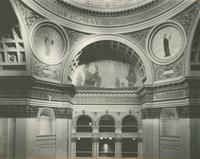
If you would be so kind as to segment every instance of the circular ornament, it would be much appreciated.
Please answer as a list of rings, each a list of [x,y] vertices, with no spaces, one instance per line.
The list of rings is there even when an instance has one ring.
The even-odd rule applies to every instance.
[[[181,25],[177,24],[179,23],[168,22],[166,23],[165,23],[155,27],[151,32],[149,36],[149,39],[147,43],[148,52],[150,56],[151,59],[156,63],[161,65],[168,64],[177,60],[183,52],[186,44],[186,36],[184,30]]]
[[[42,22],[35,27],[32,33],[31,39],[31,43],[33,51],[37,58],[43,62],[47,64],[57,64],[61,62],[64,58],[63,57],[65,53],[67,46],[67,41],[65,37],[64,32],[60,27],[53,24],[49,22]]]

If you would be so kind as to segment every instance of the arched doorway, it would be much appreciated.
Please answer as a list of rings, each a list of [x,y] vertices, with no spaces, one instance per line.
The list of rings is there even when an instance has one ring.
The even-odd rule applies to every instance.
[[[87,133],[92,133],[92,119],[87,115],[81,115],[77,118],[76,123],[76,131],[77,135],[76,142],[76,157],[92,157],[92,137],[81,135]]]
[[[99,133],[103,133],[102,134],[99,141],[99,157],[115,157],[115,141],[113,137],[108,134],[114,132],[115,132],[115,123],[114,118],[110,115],[104,115],[100,118],[99,125]]]
[[[137,158],[138,156],[138,138],[135,136],[128,135],[129,133],[133,133],[137,134],[138,132],[138,124],[137,120],[134,116],[130,115],[126,115],[122,120],[122,132],[123,136],[122,141],[122,158]]]

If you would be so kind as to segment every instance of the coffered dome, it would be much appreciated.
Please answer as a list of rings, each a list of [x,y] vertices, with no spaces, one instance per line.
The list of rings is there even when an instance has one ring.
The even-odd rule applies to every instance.
[[[83,32],[94,33],[124,33],[131,32],[147,28],[155,25],[176,15],[194,3],[195,0],[175,0],[177,1],[171,0],[44,0],[21,0],[23,2],[38,13],[47,18],[69,28],[72,28]]]
[[[131,9],[139,7],[147,4],[151,2],[155,1],[157,0],[62,0],[62,1],[72,5],[78,7],[89,10],[99,11],[104,12],[109,12],[122,11]]]

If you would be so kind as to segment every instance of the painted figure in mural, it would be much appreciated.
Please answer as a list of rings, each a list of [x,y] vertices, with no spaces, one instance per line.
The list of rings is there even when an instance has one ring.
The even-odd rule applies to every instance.
[[[102,80],[99,74],[99,69],[98,65],[95,65],[96,71],[95,72],[96,86],[96,87],[100,87],[102,83]]]
[[[135,72],[134,67],[133,65],[130,65],[129,68],[128,76],[126,78],[128,81],[128,87],[133,87],[135,84],[137,80]]]
[[[44,44],[45,48],[45,55],[49,56],[50,54],[50,49],[52,45],[53,47],[54,42],[53,38],[50,37],[52,36],[49,36],[44,38],[44,42],[45,46]]]
[[[171,56],[170,49],[170,43],[169,45],[171,37],[172,36],[167,36],[166,32],[163,36],[163,43],[164,49],[165,57],[167,57]]]
[[[77,76],[77,80],[76,81],[78,86],[84,85],[83,84],[84,80],[83,76],[83,72],[79,72]]]
[[[88,86],[91,86],[100,87],[102,83],[102,80],[100,76],[99,75],[99,70],[98,65],[90,65],[86,67],[85,78],[84,84]]]
[[[115,82],[115,88],[120,88],[120,81],[119,77],[116,77]]]

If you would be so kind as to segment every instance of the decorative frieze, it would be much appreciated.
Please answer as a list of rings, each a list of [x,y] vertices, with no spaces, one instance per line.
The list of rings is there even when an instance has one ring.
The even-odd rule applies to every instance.
[[[136,104],[139,103],[139,99],[136,97],[110,97],[112,96],[104,97],[88,97],[90,96],[86,97],[85,96],[83,97],[76,97],[73,99],[73,103],[76,104],[134,104],[132,103]]]
[[[161,108],[146,108],[141,110],[142,119],[151,119],[160,118]]]
[[[187,93],[186,90],[182,89],[184,90],[176,90],[164,92],[158,92],[153,94],[153,100],[156,101],[164,100],[164,101],[172,99],[180,99],[185,98],[187,97]]]
[[[71,119],[72,118],[73,110],[72,108],[53,108],[55,113],[55,117],[58,118],[70,118]]]
[[[0,106],[0,118],[4,117],[9,118],[37,118],[37,115],[40,107],[32,106],[27,106],[23,105],[19,106],[11,105],[6,105],[4,106]],[[58,118],[72,118],[72,108],[65,108],[51,107],[51,108],[55,114],[55,117]],[[48,108],[50,107],[46,107],[44,108]]]
[[[177,111],[178,117],[179,119],[188,118],[192,118],[192,119],[196,118],[200,118],[200,107],[196,106],[179,106],[177,107],[170,107],[172,108],[176,108],[176,113]],[[146,108],[141,110],[142,118],[143,119],[159,119],[161,118],[161,114],[162,110],[164,110],[167,108]]]

